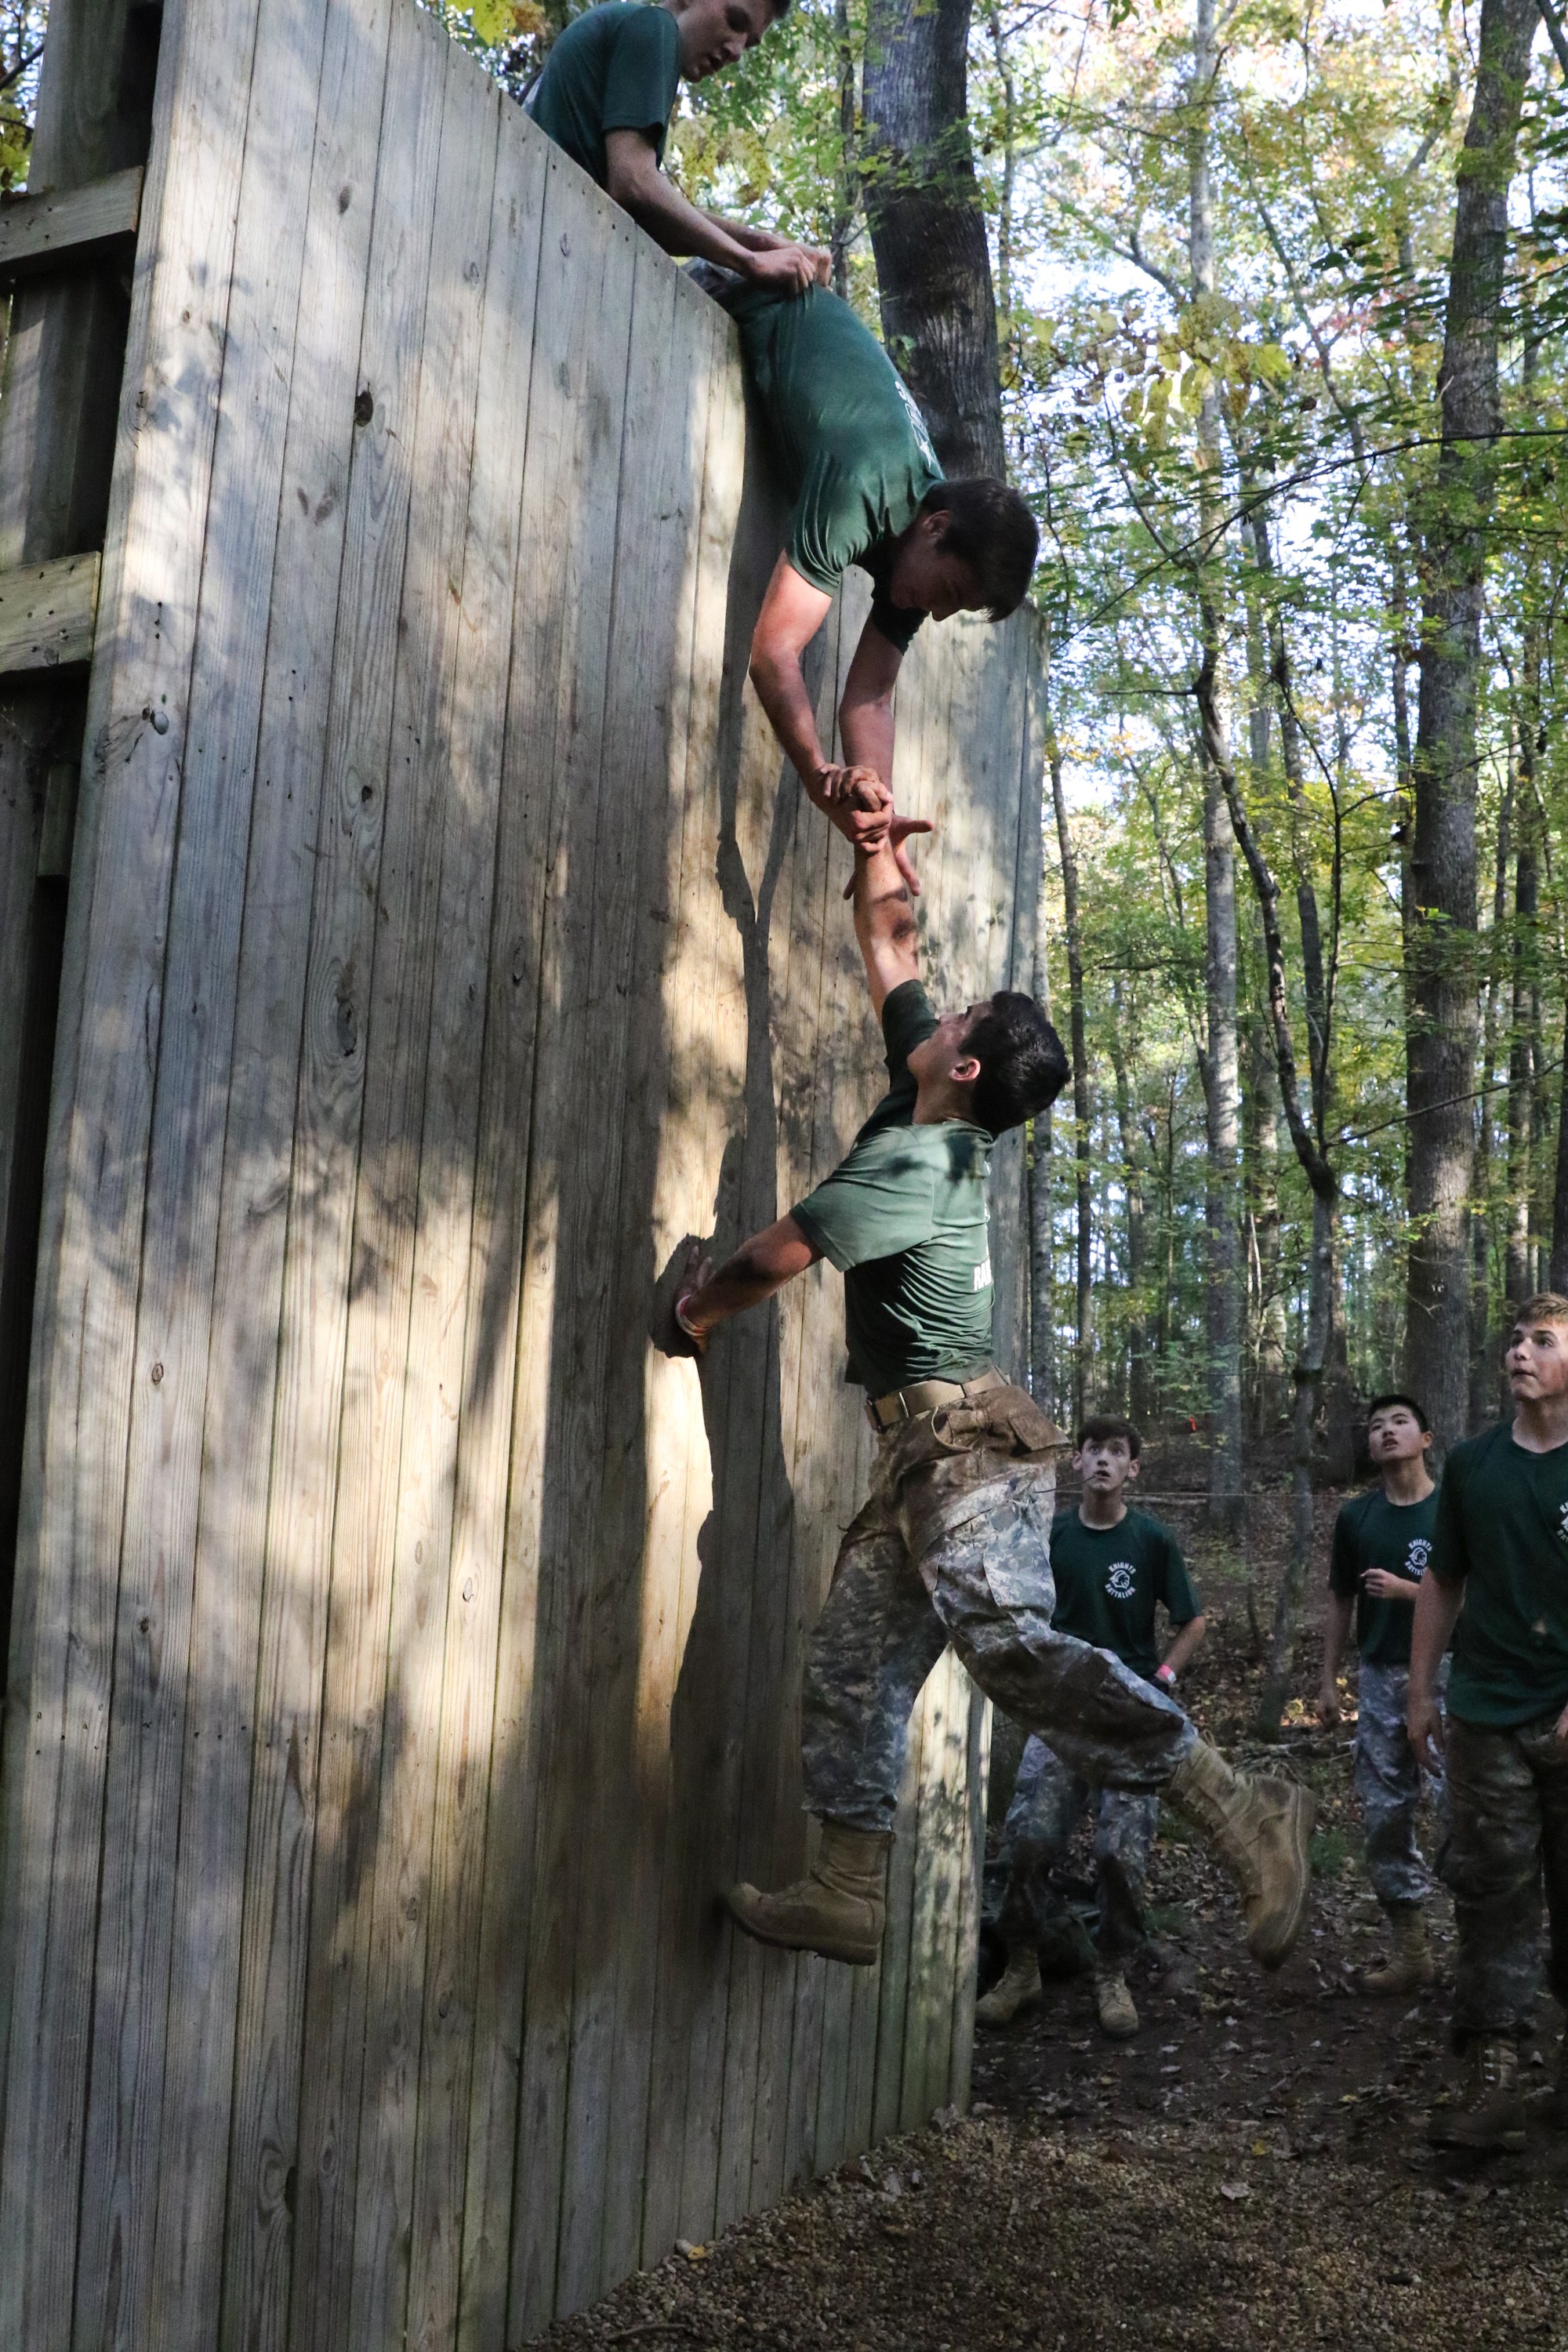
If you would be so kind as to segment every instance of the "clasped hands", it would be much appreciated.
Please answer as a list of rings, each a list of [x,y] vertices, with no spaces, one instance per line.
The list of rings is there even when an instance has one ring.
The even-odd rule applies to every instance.
[[[824,761],[816,772],[812,796],[858,853],[869,853],[890,842],[899,870],[912,896],[920,893],[920,884],[904,845],[910,835],[933,832],[931,821],[900,816],[895,810],[891,790],[871,767]],[[853,877],[843,893],[847,898],[853,894]]]

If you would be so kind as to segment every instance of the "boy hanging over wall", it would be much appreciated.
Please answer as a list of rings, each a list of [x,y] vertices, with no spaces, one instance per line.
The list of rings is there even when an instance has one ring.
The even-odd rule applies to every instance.
[[[668,131],[680,80],[700,81],[736,62],[786,12],[790,0],[667,0],[651,6],[641,0],[605,0],[572,18],[554,44],[526,105],[536,122],[669,254],[700,256],[739,274],[739,279],[788,297],[827,277],[829,257],[785,238],[704,211],[685,199],[661,170]]]
[[[1451,2030],[1465,2061],[1465,2084],[1458,2105],[1435,2108],[1427,2130],[1436,2143],[1477,2149],[1521,2147],[1525,2139],[1517,2058],[1538,1990],[1542,1896],[1544,1888],[1551,1989],[1559,2001],[1568,2001],[1568,1299],[1546,1292],[1519,1307],[1506,1358],[1513,1415],[1448,1454],[1437,1502],[1430,1567],[1415,1603],[1407,1723],[1417,1754],[1446,1761],[1450,1827],[1437,1866],[1455,1900],[1458,1948]],[[1568,2081],[1560,2058],[1552,2119],[1568,2124]],[[1454,1648],[1446,1719],[1438,1697],[1439,1669],[1451,1637]]]
[[[749,673],[777,736],[810,797],[853,842],[875,843],[892,816],[895,688],[904,655],[923,621],[976,610],[998,623],[1018,608],[1027,591],[1037,552],[1038,527],[1020,494],[992,477],[946,481],[921,413],[880,344],[837,294],[814,285],[797,301],[779,300],[773,290],[697,264],[691,273],[737,320],[747,376],[763,420],[773,466],[793,505],[784,539],[753,633]],[[821,741],[802,663],[850,565],[869,574],[874,599],[848,670],[837,716],[843,762],[830,759]],[[903,824],[894,838],[900,868],[911,890],[919,888],[900,845]]]
[[[939,1016],[921,984],[916,925],[889,838],[855,858],[855,928],[888,1049],[889,1089],[837,1171],[791,1213],[747,1242],[716,1274],[694,1265],[660,1342],[672,1353],[700,1354],[720,1322],[763,1302],[825,1255],[844,1272],[849,1363],[880,1440],[869,1498],[842,1542],[830,1596],[813,1635],[802,1703],[805,1803],[822,1827],[810,1875],[775,1895],[741,1885],[728,1895],[734,1918],[759,1940],[858,1964],[874,1963],[882,1943],[888,1862],[911,1706],[950,1641],[980,1686],[1089,1783],[1143,1794],[1163,1789],[1210,1840],[1242,1891],[1254,1956],[1277,1967],[1293,1946],[1306,1909],[1312,1799],[1299,1787],[1233,1773],[1169,1696],[1109,1654],[1055,1628],[1048,1538],[1058,1432],[989,1362],[992,1297],[985,1187],[991,1139],[1054,1100],[1067,1074],[1060,1043],[1037,1003],[1009,992]]]
[[[1431,1556],[1438,1494],[1427,1464],[1432,1439],[1424,1408],[1409,1394],[1389,1393],[1374,1398],[1368,1411],[1367,1447],[1380,1484],[1341,1507],[1334,1532],[1318,1716],[1327,1727],[1340,1722],[1339,1675],[1353,1621],[1360,1663],[1354,1777],[1363,1812],[1368,1876],[1389,1923],[1391,1950],[1386,1964],[1362,1976],[1363,1990],[1374,1994],[1405,1995],[1434,1981],[1424,1907],[1432,1885],[1415,1836],[1423,1767],[1405,1728],[1415,1604]]]
[[[1094,1856],[1099,1907],[1094,1988],[1098,2022],[1110,2038],[1128,2038],[1139,2030],[1136,2008],[1125,1978],[1126,1963],[1144,1940],[1143,1889],[1158,1815],[1158,1795],[1089,1785],[1034,1734],[1026,1746],[1001,1843],[1008,1880],[999,1924],[1009,1950],[1002,1979],[976,2006],[977,2023],[1000,2026],[1041,1995],[1038,1947],[1049,1933],[1060,1903],[1047,1881],[1092,1802],[1095,1817]],[[1131,1423],[1115,1416],[1096,1416],[1080,1429],[1072,1465],[1083,1480],[1080,1502],[1053,1520],[1049,1558],[1057,1593],[1054,1627],[1113,1654],[1135,1675],[1170,1694],[1205,1633],[1205,1621],[1174,1537],[1160,1522],[1128,1505],[1125,1490],[1140,1473],[1141,1436]],[[1173,1636],[1162,1663],[1156,1644],[1156,1607],[1164,1608]]]

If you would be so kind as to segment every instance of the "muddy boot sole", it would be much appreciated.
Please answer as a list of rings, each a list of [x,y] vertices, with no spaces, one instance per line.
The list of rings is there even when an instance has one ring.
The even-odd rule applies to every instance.
[[[1259,1965],[1271,1971],[1279,1969],[1289,1956],[1300,1936],[1310,1902],[1310,1843],[1317,1818],[1317,1801],[1310,1791],[1291,1782],[1286,1830],[1294,1863],[1294,1897],[1289,1906],[1258,1926],[1248,1937],[1248,1949]]]

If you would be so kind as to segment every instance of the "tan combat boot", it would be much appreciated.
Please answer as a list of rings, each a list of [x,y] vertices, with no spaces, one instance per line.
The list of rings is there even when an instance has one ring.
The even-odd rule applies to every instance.
[[[1115,1969],[1096,1972],[1094,1990],[1097,2016],[1101,2031],[1110,2038],[1117,2040],[1130,2039],[1137,2033],[1140,2022],[1134,2001],[1122,1974]]]
[[[1039,2001],[1043,1990],[1037,1951],[1033,1944],[1010,1948],[1004,1975],[985,1996],[977,2001],[974,2013],[976,2024],[985,2027],[999,2027],[1009,2023],[1020,2011]]]
[[[1430,2111],[1426,2137],[1436,2145],[1475,2150],[1521,2150],[1525,2145],[1524,2112],[1518,2086],[1518,2049],[1514,2041],[1500,2038],[1473,2042],[1467,2055],[1467,2080],[1458,2104]]]
[[[764,1893],[743,1882],[729,1890],[725,1900],[733,1917],[749,1935],[764,1943],[787,1948],[810,1950],[853,1965],[873,1965],[879,1958],[884,1926],[886,1882],[891,1833],[867,1833],[825,1820],[817,1860],[809,1875],[776,1893]]]
[[[1208,1841],[1242,1895],[1250,1951],[1262,1966],[1276,1969],[1289,1956],[1304,1923],[1310,1890],[1309,1843],[1316,1814],[1316,1801],[1305,1789],[1276,1778],[1237,1773],[1215,1748],[1200,1739],[1181,1762],[1163,1793]]]
[[[1385,1906],[1390,1929],[1390,1955],[1384,1966],[1362,1972],[1361,1990],[1374,1995],[1405,1995],[1431,1985],[1435,1979],[1435,1965],[1428,1947],[1424,1910],[1420,1903]]]
[[[1544,2119],[1556,2130],[1568,2130],[1568,2035],[1559,2042],[1554,2082],[1543,2103]]]

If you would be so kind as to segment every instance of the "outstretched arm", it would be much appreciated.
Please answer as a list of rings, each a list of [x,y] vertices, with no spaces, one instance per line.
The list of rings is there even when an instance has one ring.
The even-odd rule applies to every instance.
[[[890,838],[870,850],[857,853],[853,883],[855,932],[867,972],[873,1010],[879,1021],[885,1000],[894,988],[920,976],[918,928],[909,889],[900,872]]]
[[[754,282],[775,285],[783,291],[797,295],[816,282],[826,282],[826,256],[761,232],[744,231],[691,205],[661,170],[654,143],[641,130],[617,130],[605,133],[606,191],[668,253],[694,255],[739,272]]]
[[[722,1322],[763,1302],[822,1255],[789,1214],[746,1241],[716,1273],[695,1253],[676,1298],[666,1352],[702,1356],[712,1331]]]

